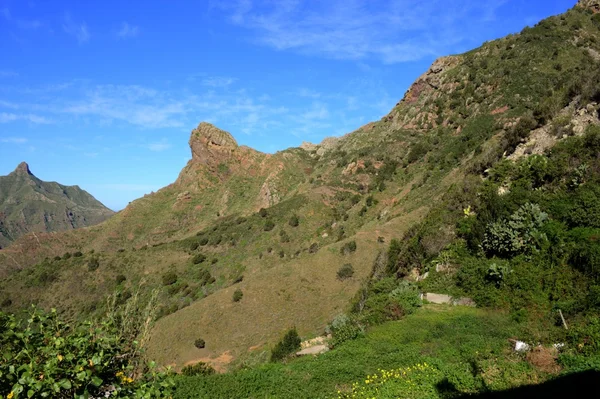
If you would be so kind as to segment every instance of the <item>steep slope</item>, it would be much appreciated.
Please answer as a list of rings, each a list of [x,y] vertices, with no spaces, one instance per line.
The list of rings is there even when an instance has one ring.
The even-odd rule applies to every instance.
[[[238,146],[232,136],[207,123],[200,124],[190,135],[192,158],[174,184],[136,201],[106,223],[79,231],[23,237],[0,253],[0,266],[8,276],[0,283],[8,307],[16,309],[31,302],[56,307],[74,316],[101,311],[105,295],[117,289],[123,301],[142,283],[143,292],[160,288],[160,316],[150,343],[149,354],[164,364],[182,365],[198,359],[259,357],[286,328],[296,325],[303,336],[321,333],[328,321],[343,310],[368,276],[381,276],[389,269],[401,275],[425,272],[425,266],[457,238],[455,214],[461,215],[489,169],[506,158],[545,150],[598,124],[598,55],[600,51],[600,17],[585,2],[562,16],[552,17],[516,35],[488,43],[470,52],[437,60],[388,115],[345,136],[269,155]],[[385,243],[404,235],[407,243],[399,257],[406,263],[388,265]],[[337,271],[348,263],[355,269],[352,279],[337,279]],[[196,349],[192,343],[201,336],[208,342],[205,349]],[[232,296],[235,289],[242,289],[243,299],[234,303]],[[433,209],[427,220],[434,223],[413,227]],[[440,212],[437,203],[452,213]]]
[[[43,182],[32,174],[27,164],[23,161],[13,172],[6,176],[0,176],[0,248],[4,247],[19,237],[28,233],[53,232],[79,228],[98,224],[111,216],[115,213],[107,208],[88,193],[77,186],[66,186],[53,182]]]

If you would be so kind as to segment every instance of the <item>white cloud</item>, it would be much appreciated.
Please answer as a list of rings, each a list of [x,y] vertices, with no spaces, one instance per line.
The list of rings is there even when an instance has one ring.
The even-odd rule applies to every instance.
[[[90,34],[87,26],[85,22],[77,22],[73,21],[70,15],[67,13],[64,17],[62,26],[65,33],[75,37],[79,44],[82,44],[88,42],[90,38]]]
[[[0,78],[18,77],[18,73],[8,70],[0,70]]]
[[[120,28],[117,32],[116,35],[121,38],[123,38],[136,37],[139,33],[139,27],[134,25],[130,25],[129,23],[125,22],[123,22]]]
[[[235,79],[230,77],[208,77],[202,80],[202,85],[212,87],[226,87],[230,85],[235,82]]]
[[[157,152],[161,152],[171,148],[172,145],[165,139],[162,139],[161,141],[150,143],[144,146],[151,151]]]
[[[366,60],[374,58],[386,64],[390,64],[416,60],[449,52],[449,46],[469,39],[468,29],[477,29],[494,17],[496,10],[507,0],[494,0],[483,2],[466,2],[462,0],[433,0],[426,2],[419,0],[333,0],[325,2],[310,2],[306,0],[240,0],[216,2],[216,7],[227,10],[230,22],[250,30],[254,41],[278,50],[294,50],[301,53],[337,59]],[[463,22],[468,15],[471,26],[464,26]]]
[[[9,20],[11,19],[11,15],[10,10],[6,7],[0,9],[0,15],[1,15],[5,18],[3,19]]]
[[[19,114],[2,112],[0,115],[0,123],[6,123],[13,122],[19,120],[24,120],[36,124],[49,124],[53,122],[45,117],[33,114]]]
[[[7,137],[3,138],[0,138],[0,142],[4,143],[15,144],[24,144],[28,142],[28,139],[27,139],[23,137]]]

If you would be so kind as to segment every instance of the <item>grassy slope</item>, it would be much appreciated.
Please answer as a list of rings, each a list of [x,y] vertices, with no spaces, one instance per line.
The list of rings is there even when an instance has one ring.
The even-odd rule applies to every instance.
[[[354,382],[362,383],[367,376],[376,373],[381,369],[387,370],[412,366],[425,362],[436,366],[459,392],[470,393],[484,389],[499,390],[524,384],[539,383],[548,376],[536,370],[519,355],[510,353],[508,338],[518,334],[519,328],[506,315],[472,308],[451,307],[429,305],[401,321],[388,323],[371,329],[365,337],[348,342],[337,348],[316,358],[307,357],[284,364],[270,364],[226,374],[207,377],[188,377],[179,379],[176,398],[328,398],[337,397],[337,391],[348,392]],[[434,379],[429,382],[430,388],[443,379]]]

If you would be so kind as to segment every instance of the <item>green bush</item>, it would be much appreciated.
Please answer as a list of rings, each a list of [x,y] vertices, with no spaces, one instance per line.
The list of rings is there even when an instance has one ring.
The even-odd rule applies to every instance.
[[[312,243],[309,248],[308,251],[310,254],[314,254],[314,253],[318,252],[319,248],[319,245],[316,243]]]
[[[199,246],[199,242],[192,242],[190,245],[190,250],[193,251],[197,250],[197,249]]]
[[[116,282],[118,285],[126,281],[126,276],[122,274],[118,274],[116,277]]]
[[[76,251],[75,253],[74,251],[73,257],[82,257],[83,255],[84,254],[80,251]]]
[[[206,260],[206,256],[204,254],[198,253],[200,254],[196,254],[192,259],[192,263],[196,265],[202,263]]]
[[[201,349],[205,348],[206,344],[205,340],[201,338],[199,338],[194,341],[194,346],[199,349]]]
[[[299,219],[297,215],[293,215],[288,222],[291,227],[297,227],[299,224]]]
[[[163,274],[162,278],[162,282],[163,286],[167,286],[172,285],[176,283],[178,279],[177,273],[173,271],[171,271],[164,274]]]
[[[98,269],[100,265],[99,262],[98,258],[94,257],[89,260],[87,265],[89,271],[94,271]]]
[[[264,208],[260,208],[259,213],[258,211],[259,216],[263,218],[267,217],[268,213],[266,209]]]
[[[281,341],[276,344],[271,353],[271,360],[272,362],[284,360],[287,357],[297,352],[301,347],[301,340],[296,329],[297,328],[292,328],[285,334]]]
[[[347,263],[340,267],[340,268],[337,272],[337,278],[342,281],[352,277],[354,274],[354,270],[351,264]]]
[[[232,300],[234,301],[232,302],[239,302],[243,297],[243,293],[241,289],[236,289],[233,294]]]
[[[123,325],[107,320],[95,325],[88,322],[72,325],[67,324],[58,318],[56,311],[46,313],[34,308],[26,318],[18,318],[0,312],[0,346],[2,350],[0,365],[0,397],[5,398],[45,397],[52,398],[69,398],[102,397],[111,386],[114,390],[110,397],[121,398],[164,398],[172,395],[174,383],[169,374],[157,372],[152,363],[147,367],[148,372],[143,373],[136,369],[136,364],[140,359],[136,344],[123,339]]]
[[[346,243],[340,248],[340,253],[343,255],[347,255],[356,251],[357,247],[356,242],[354,241],[350,241]]]
[[[200,286],[203,286],[214,283],[216,280],[211,274],[208,270],[202,269],[199,274]]]
[[[188,377],[195,376],[206,376],[211,375],[216,373],[215,369],[209,365],[203,362],[199,362],[192,365],[189,365],[182,368],[181,374]]]
[[[357,320],[352,318],[345,314],[338,315],[327,328],[327,332],[332,335],[332,339],[330,343],[331,347],[335,347],[346,341],[354,339],[360,336],[364,335],[364,328]]]
[[[201,246],[205,246],[209,243],[209,239],[206,237],[204,237],[200,239],[198,243]]]
[[[67,253],[63,254],[62,258],[65,260],[67,260],[71,258],[71,253],[69,252],[65,252]]]
[[[275,226],[274,222],[270,220],[267,220],[264,225],[264,231],[272,231]]]

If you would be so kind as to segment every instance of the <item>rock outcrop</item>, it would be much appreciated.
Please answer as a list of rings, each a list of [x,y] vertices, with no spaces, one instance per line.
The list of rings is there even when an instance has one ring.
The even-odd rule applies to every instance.
[[[579,0],[577,4],[577,6],[583,8],[588,9],[595,13],[599,13],[600,11],[600,0]]]
[[[205,164],[212,168],[225,161],[231,159],[234,153],[238,148],[238,144],[230,133],[220,129],[209,123],[202,122],[192,132],[189,143],[192,153],[192,162],[197,162]]]

